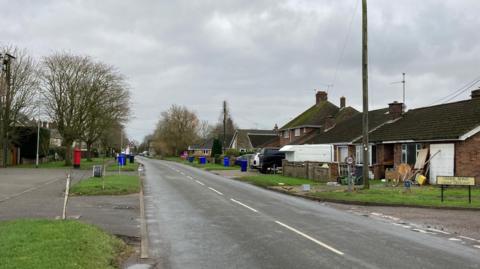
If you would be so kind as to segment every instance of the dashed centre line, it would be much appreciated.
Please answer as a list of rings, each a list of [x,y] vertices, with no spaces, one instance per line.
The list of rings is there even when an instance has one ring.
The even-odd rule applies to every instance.
[[[242,206],[247,208],[252,211],[257,213],[259,212],[255,209],[236,200],[232,198],[230,199],[233,203],[234,202]]]
[[[189,176],[186,177],[193,180],[193,177]]]
[[[223,193],[222,193],[215,189],[210,187],[207,188],[217,193],[218,194],[223,196]]]
[[[203,186],[204,186],[206,185],[202,182],[200,181],[196,180],[194,181]]]
[[[339,255],[344,255],[344,253],[322,242],[300,231],[281,222],[277,221],[274,222],[276,223],[291,231],[292,231],[306,238],[323,247]]]

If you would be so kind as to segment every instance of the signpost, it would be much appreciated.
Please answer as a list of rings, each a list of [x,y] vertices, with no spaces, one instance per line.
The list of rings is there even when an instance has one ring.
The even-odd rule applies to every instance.
[[[468,177],[446,176],[437,176],[437,184],[440,185],[441,191],[441,202],[445,201],[444,200],[444,189],[448,186],[468,186],[468,195],[469,203],[471,203],[471,186],[475,186],[475,177]]]
[[[350,156],[345,158],[345,162],[346,162],[348,166],[347,165],[348,177],[348,191],[351,192],[352,192],[353,175],[352,168],[354,161],[353,157]]]

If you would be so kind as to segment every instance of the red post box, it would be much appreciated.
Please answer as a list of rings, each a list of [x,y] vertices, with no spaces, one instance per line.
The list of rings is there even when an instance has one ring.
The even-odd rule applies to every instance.
[[[80,168],[81,158],[81,150],[77,148],[74,149],[73,160],[73,164],[74,168]]]

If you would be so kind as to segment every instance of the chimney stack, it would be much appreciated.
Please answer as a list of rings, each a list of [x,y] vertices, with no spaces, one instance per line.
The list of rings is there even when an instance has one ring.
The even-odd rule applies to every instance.
[[[389,104],[389,110],[390,120],[394,120],[402,116],[402,115],[404,111],[404,107],[403,103],[400,103],[396,101],[393,101],[395,102]]]
[[[343,95],[341,98],[340,96],[340,107],[341,109],[346,107],[346,99]]]
[[[327,92],[323,91],[317,91],[316,94],[316,103],[317,105],[321,103],[319,102],[326,101],[328,100],[328,96]]]
[[[471,98],[474,99],[479,99],[480,97],[480,87],[479,89],[473,90],[471,93]]]
[[[324,130],[327,130],[335,126],[335,121],[334,117],[330,115],[331,116],[329,116],[325,119]]]

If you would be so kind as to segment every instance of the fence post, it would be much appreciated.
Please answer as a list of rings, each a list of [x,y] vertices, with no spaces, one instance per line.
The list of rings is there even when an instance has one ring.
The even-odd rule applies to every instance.
[[[67,174],[66,186],[65,193],[64,203],[63,207],[62,220],[65,220],[66,218],[66,210],[68,199],[69,194],[70,178],[70,174]]]

